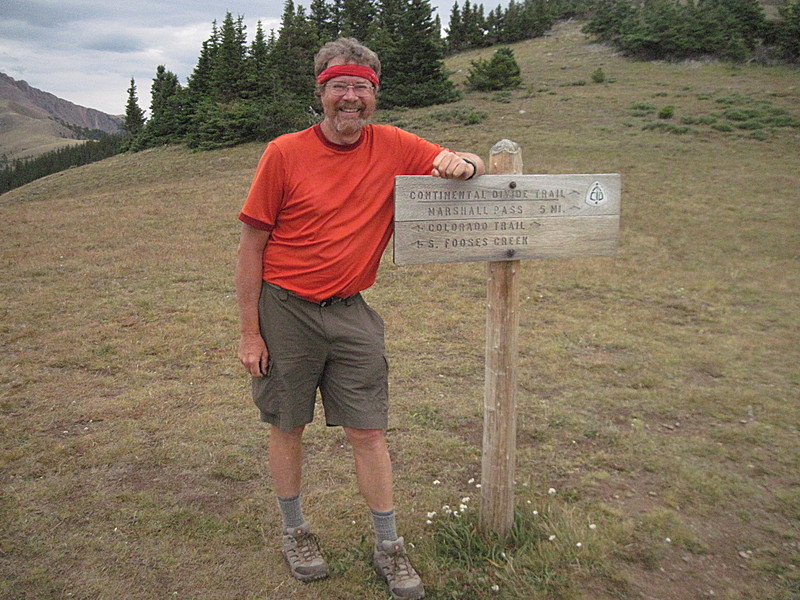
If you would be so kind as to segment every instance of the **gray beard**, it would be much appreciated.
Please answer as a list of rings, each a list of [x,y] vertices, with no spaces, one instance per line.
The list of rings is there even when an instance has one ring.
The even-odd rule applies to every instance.
[[[355,121],[341,122],[338,118],[334,120],[334,126],[337,132],[343,135],[353,135],[359,132],[367,123],[367,119],[359,119]]]

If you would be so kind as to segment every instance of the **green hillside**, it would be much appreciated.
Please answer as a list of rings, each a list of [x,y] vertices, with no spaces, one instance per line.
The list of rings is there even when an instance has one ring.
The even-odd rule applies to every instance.
[[[518,525],[510,545],[477,535],[483,395],[485,264],[395,267],[389,254],[368,299],[386,319],[393,408],[388,436],[395,465],[400,526],[433,600],[716,598],[789,600],[800,595],[800,299],[800,171],[800,90],[797,68],[693,62],[675,64],[632,62],[588,41],[571,22],[538,39],[512,46],[525,84],[511,93],[468,93],[458,104],[387,113],[382,117],[449,147],[487,155],[494,142],[507,137],[522,145],[526,173],[621,173],[623,186],[620,251],[614,258],[529,261],[522,263],[517,487]],[[369,567],[370,523],[353,476],[344,434],[316,423],[307,431],[305,510],[319,532],[334,576],[307,586],[288,578],[278,547],[279,514],[266,470],[266,432],[249,397],[249,381],[235,358],[238,332],[232,283],[240,208],[263,147],[250,145],[204,153],[173,147],[120,156],[44,178],[0,196],[0,341],[0,599],[383,600],[389,595]],[[492,54],[492,49],[455,56],[448,63],[460,85],[474,59]],[[461,504],[468,506],[459,517],[446,514]]]
[[[70,132],[68,128],[48,117],[43,111],[20,105],[14,102],[2,100],[0,104],[0,124],[0,147],[5,160],[10,161],[19,158],[28,158],[65,147],[72,146],[83,142],[70,138]]]
[[[120,133],[121,119],[96,110],[76,105],[47,92],[31,87],[27,82],[15,80],[4,73],[0,73],[0,167],[17,159],[28,159],[64,148],[81,144],[88,139],[98,139],[100,135]]]

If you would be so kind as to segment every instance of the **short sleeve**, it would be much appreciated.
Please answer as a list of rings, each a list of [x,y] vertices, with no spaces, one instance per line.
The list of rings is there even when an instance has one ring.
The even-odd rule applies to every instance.
[[[397,132],[400,138],[400,147],[404,149],[404,158],[406,174],[411,175],[430,175],[434,159],[444,148],[412,133],[397,128]]]
[[[239,216],[240,220],[258,229],[271,230],[275,225],[284,197],[284,175],[283,156],[276,144],[272,141],[267,147],[260,160],[246,200]]]

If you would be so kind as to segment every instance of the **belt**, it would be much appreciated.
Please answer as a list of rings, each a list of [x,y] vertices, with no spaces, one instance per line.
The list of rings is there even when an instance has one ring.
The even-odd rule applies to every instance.
[[[345,302],[349,305],[352,300],[358,296],[358,293],[348,297],[343,297],[333,296],[320,301],[316,301],[310,300],[291,291],[271,283],[266,282],[269,286],[305,301],[322,307],[328,307],[339,302]]]
[[[318,302],[312,302],[317,304],[321,307],[327,307],[342,301],[346,302],[350,300],[356,296],[342,297],[333,296]]]

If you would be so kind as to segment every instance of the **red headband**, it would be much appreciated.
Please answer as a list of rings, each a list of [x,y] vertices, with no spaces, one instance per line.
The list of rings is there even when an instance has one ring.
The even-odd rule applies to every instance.
[[[360,77],[368,80],[376,86],[379,84],[379,78],[376,72],[369,67],[356,64],[343,64],[329,67],[320,73],[317,79],[318,84],[323,84],[334,77],[341,76],[349,76]]]

